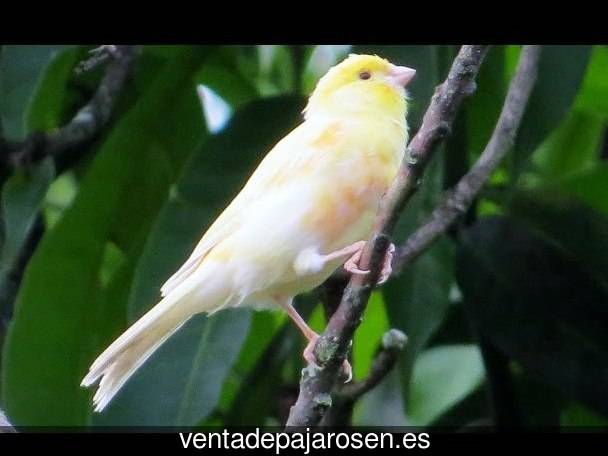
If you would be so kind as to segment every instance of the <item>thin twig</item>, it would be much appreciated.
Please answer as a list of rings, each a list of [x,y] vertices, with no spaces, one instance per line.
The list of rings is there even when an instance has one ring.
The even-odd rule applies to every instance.
[[[540,46],[524,46],[516,73],[512,81],[503,107],[495,129],[489,142],[480,157],[470,170],[445,197],[432,213],[428,221],[415,231],[404,244],[397,249],[393,262],[393,267],[397,271],[407,266],[424,251],[441,235],[446,231],[459,215],[465,212],[488,179],[498,166],[513,144],[533,87],[536,80],[540,50]]]
[[[373,285],[377,282],[382,261],[389,243],[389,238],[402,209],[416,191],[420,176],[438,144],[449,132],[461,102],[475,91],[475,79],[488,46],[473,45],[462,47],[452,66],[447,79],[436,91],[418,132],[407,148],[404,161],[380,208],[373,234],[366,246],[359,266],[371,271],[369,275],[352,277],[343,295],[341,302],[315,347],[315,355],[321,367],[309,366],[303,370],[299,396],[290,413],[286,426],[313,426],[318,424],[326,411],[331,405],[331,393],[355,331],[361,321]]]
[[[120,50],[117,45],[102,45],[89,51],[90,57],[87,59],[79,63],[75,70],[75,74],[79,74],[90,71],[105,63],[112,58],[116,58],[119,56]]]

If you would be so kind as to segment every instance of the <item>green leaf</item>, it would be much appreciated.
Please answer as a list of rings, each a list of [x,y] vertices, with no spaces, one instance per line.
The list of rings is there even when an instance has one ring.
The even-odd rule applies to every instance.
[[[565,46],[549,45],[542,48],[539,64],[538,77],[527,107],[514,147],[514,171],[517,175],[523,168],[534,151],[546,137],[560,122],[570,109],[583,79],[591,51],[591,46]]]
[[[507,86],[507,81],[505,77],[505,46],[492,46],[488,52],[480,69],[477,79],[477,89],[471,98],[464,103],[466,120],[466,128],[467,144],[470,152],[476,157],[484,150],[494,129],[505,99]]]
[[[608,181],[608,164],[600,163],[592,168],[570,175],[558,181],[551,189],[559,190],[563,192],[567,192],[575,196],[596,210],[608,216],[608,187],[606,184]]]
[[[61,126],[68,96],[68,85],[74,73],[74,68],[80,53],[78,48],[71,48],[58,54],[49,64],[42,76],[32,96],[31,102],[26,113],[26,127],[28,132],[39,131],[49,131]]]
[[[478,388],[484,379],[484,369],[480,353],[477,347],[473,345],[448,345],[434,347],[422,352],[414,368],[412,380],[412,390],[407,409],[408,418],[412,425],[425,426],[431,423]]]
[[[281,94],[296,93],[295,80],[295,70],[292,55],[288,47],[283,45],[260,45],[258,48],[260,72],[257,83],[258,89],[263,96],[274,96]]]
[[[205,229],[244,183],[254,167],[275,142],[294,126],[302,107],[302,99],[293,97],[281,97],[252,103],[237,111],[223,131],[209,139],[187,164],[169,200],[163,208],[149,236],[137,267],[129,302],[129,321],[134,320],[158,301],[160,286],[183,262]],[[193,425],[206,418],[219,401],[222,385],[239,352],[249,327],[250,315],[244,310],[228,313],[221,312],[210,318],[202,316],[195,318],[182,329],[141,368],[118,395],[103,415],[94,417],[95,424],[126,424],[131,423],[164,425],[187,424]],[[192,378],[191,383],[185,383],[184,378]],[[219,351],[224,357],[213,355]]]
[[[224,383],[218,408],[223,412],[229,413],[233,405],[237,405],[239,417],[244,417],[242,402],[235,402],[245,379],[256,367],[256,365],[263,356],[265,351],[272,342],[274,338],[288,322],[286,322],[286,316],[280,313],[260,312],[254,312],[252,316],[249,332],[246,339],[242,344],[241,350],[232,370],[229,374]],[[256,413],[261,412],[257,408]],[[230,421],[231,425],[236,423]]]
[[[389,323],[384,301],[382,294],[379,292],[373,292],[369,300],[363,320],[355,335],[353,345],[353,369],[354,378],[359,380],[365,377],[369,371],[376,351],[378,347],[381,343],[382,337],[389,328]]]
[[[236,62],[239,49],[234,47],[222,47],[212,52],[196,77],[197,83],[205,85],[209,87],[219,95],[234,109],[236,109],[256,98],[258,94],[255,85],[253,75],[248,78],[238,69]]]
[[[90,393],[78,386],[93,357],[108,340],[100,340],[99,334],[106,326],[101,296],[101,269],[108,240],[120,231],[115,228],[126,221],[115,217],[136,198],[149,202],[148,193],[158,196],[159,187],[167,189],[170,178],[167,168],[155,153],[162,149],[171,158],[187,155],[189,147],[200,140],[204,131],[202,123],[190,131],[179,125],[193,125],[190,121],[180,117],[184,91],[197,102],[192,78],[200,59],[199,55],[189,53],[182,58],[167,63],[157,75],[154,82],[107,138],[84,179],[74,202],[54,228],[45,235],[27,269],[20,292],[4,350],[2,395],[7,411],[18,425],[84,425],[90,412]],[[159,199],[156,209],[147,204],[131,205],[129,227],[134,232],[143,231],[160,204]],[[154,186],[141,174],[142,167],[156,176]],[[166,135],[175,135],[171,140]]]
[[[569,238],[550,235],[550,231],[531,230],[528,224],[502,217],[480,220],[466,232],[458,259],[458,280],[472,321],[476,330],[504,353],[521,364],[527,373],[545,383],[553,385],[572,398],[576,398],[594,410],[604,413],[608,413],[608,397],[605,386],[608,379],[608,363],[605,354],[608,349],[608,334],[605,329],[608,324],[608,289],[598,275],[583,267],[571,241],[583,234],[578,243],[594,246],[597,239],[590,236],[591,231],[585,228]],[[561,222],[555,218],[543,226],[553,225]],[[590,257],[602,262],[599,254]],[[591,248],[586,248],[588,255]]]
[[[16,141],[24,139],[28,131],[26,130],[27,114],[33,95],[48,65],[59,53],[67,48],[66,46],[50,45],[7,45],[2,47],[0,58],[0,115],[3,134],[8,140]]]
[[[606,78],[606,69],[608,66],[608,47],[604,45],[595,45],[593,49],[587,71],[580,91],[577,97],[575,105],[577,109],[584,110],[603,117],[604,119],[608,118],[608,78]]]
[[[51,160],[47,159],[38,164],[28,172],[18,171],[7,180],[2,189],[2,219],[4,236],[0,253],[0,275],[3,279],[13,266],[22,247],[28,236],[36,218],[42,201],[50,183],[54,177],[54,167]]]
[[[588,408],[578,403],[575,402],[568,405],[561,413],[560,425],[564,427],[596,427],[605,429],[608,425],[608,417],[606,416],[599,415]]]
[[[599,153],[604,134],[605,127],[604,122],[600,116],[583,111],[573,110],[562,123],[547,139],[538,149],[534,156],[535,169],[540,175],[539,180],[543,183],[579,172],[592,167],[599,161]]]

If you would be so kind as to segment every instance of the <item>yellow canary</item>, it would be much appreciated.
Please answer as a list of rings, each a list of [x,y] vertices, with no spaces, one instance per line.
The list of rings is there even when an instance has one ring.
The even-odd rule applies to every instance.
[[[103,410],[116,393],[149,356],[193,315],[203,312],[210,314],[225,308],[247,306],[259,309],[283,308],[295,322],[309,342],[303,358],[314,364],[313,348],[318,335],[311,329],[292,306],[293,296],[318,286],[340,266],[354,274],[367,274],[357,266],[362,249],[371,231],[380,200],[395,177],[404,153],[408,135],[406,122],[407,104],[405,87],[415,74],[415,69],[394,65],[381,57],[366,55],[350,55],[320,79],[304,111],[304,121],[275,145],[259,165],[240,192],[207,231],[184,264],[161,288],[162,300],[118,338],[94,361],[82,382],[82,386],[89,386],[102,377],[93,401],[97,412]],[[390,249],[381,275],[385,279],[390,273]],[[350,375],[350,366],[345,362],[346,369]]]

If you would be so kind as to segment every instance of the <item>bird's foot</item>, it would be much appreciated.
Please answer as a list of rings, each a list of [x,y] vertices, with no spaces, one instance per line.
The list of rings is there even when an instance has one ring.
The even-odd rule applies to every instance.
[[[303,353],[303,356],[307,363],[319,369],[321,369],[317,362],[316,356],[314,354],[314,349],[317,341],[320,335],[316,335],[310,339]],[[352,368],[348,360],[344,359],[342,366],[342,371],[346,378],[345,383],[351,382],[353,375]]]
[[[361,241],[357,244],[358,248],[352,255],[344,264],[344,269],[352,274],[363,275],[369,274],[369,270],[360,269],[358,264],[361,258],[363,250],[365,246],[366,242],[365,241]]]
[[[388,279],[392,272],[392,261],[395,250],[395,245],[391,243],[387,250],[383,261],[383,265],[380,274],[377,284],[380,285],[384,284]],[[360,249],[355,252],[344,264],[344,269],[353,274],[364,275],[369,274],[369,270],[360,269],[358,264],[361,258],[365,242],[361,241],[363,244]]]

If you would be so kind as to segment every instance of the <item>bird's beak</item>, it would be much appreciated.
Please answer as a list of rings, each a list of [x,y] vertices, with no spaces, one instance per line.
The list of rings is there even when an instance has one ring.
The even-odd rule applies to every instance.
[[[393,65],[391,70],[389,74],[389,80],[393,83],[398,86],[406,87],[414,76],[417,71],[409,67]]]

